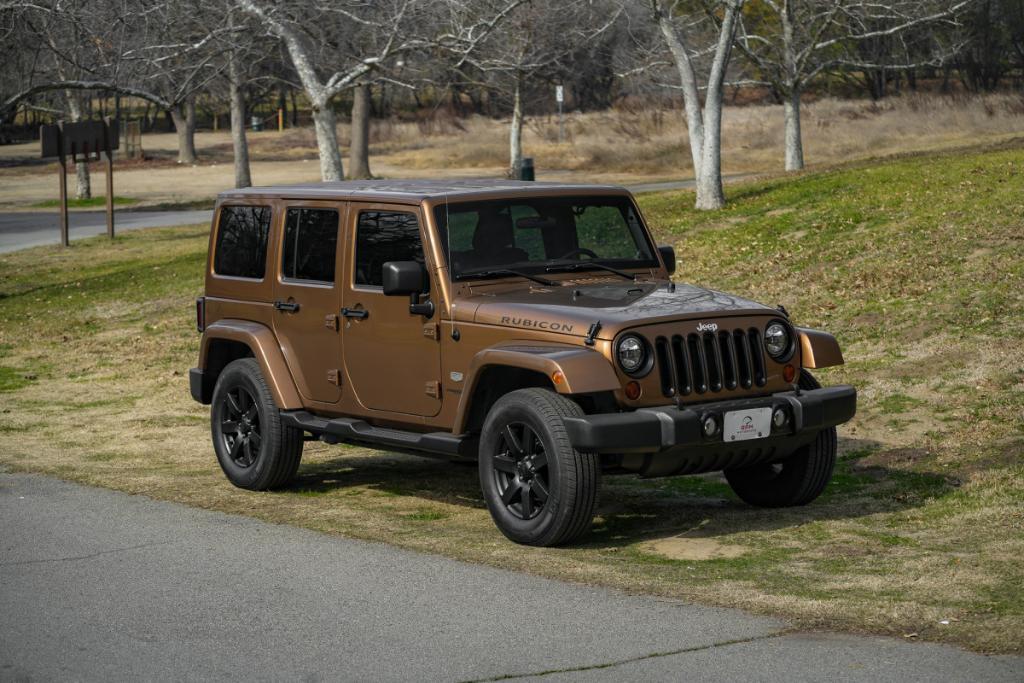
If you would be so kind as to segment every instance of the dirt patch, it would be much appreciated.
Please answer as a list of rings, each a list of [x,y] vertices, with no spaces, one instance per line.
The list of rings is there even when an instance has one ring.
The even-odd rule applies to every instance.
[[[723,543],[713,538],[699,538],[680,536],[676,536],[649,543],[643,550],[672,560],[699,561],[721,559],[729,559],[739,557],[747,553],[748,549],[742,546]]]
[[[891,448],[877,451],[857,460],[853,466],[853,470],[872,470],[878,468],[905,468],[916,464],[921,461],[929,459],[931,455],[926,450],[918,448]]]

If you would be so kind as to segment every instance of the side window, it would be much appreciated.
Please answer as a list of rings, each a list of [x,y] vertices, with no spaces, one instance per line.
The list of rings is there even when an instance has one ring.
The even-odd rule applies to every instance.
[[[271,218],[271,208],[264,206],[222,206],[220,210],[214,258],[214,273],[221,275],[246,278],[262,279],[265,274],[267,243]]]
[[[289,279],[334,283],[335,278],[336,251],[339,221],[338,211],[332,209],[303,208],[289,208],[286,213],[283,241],[282,276]]]
[[[359,214],[357,226],[355,265],[355,285],[382,286],[382,265],[389,261],[413,261],[424,262],[423,249],[416,215],[411,213],[387,211],[364,211]]]

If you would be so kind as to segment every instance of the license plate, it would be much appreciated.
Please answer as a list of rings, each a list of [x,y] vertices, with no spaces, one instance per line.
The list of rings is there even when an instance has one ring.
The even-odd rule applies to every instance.
[[[770,425],[772,412],[772,408],[758,408],[745,410],[726,412],[724,416],[723,433],[724,442],[730,442],[763,438],[770,435]]]

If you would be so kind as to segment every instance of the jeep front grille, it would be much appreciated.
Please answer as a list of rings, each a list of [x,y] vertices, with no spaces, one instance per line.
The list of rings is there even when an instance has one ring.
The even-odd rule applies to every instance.
[[[750,389],[755,386],[763,387],[767,382],[761,331],[755,328],[733,330],[657,337],[655,341],[655,351],[662,392],[667,397],[719,392],[723,390]]]

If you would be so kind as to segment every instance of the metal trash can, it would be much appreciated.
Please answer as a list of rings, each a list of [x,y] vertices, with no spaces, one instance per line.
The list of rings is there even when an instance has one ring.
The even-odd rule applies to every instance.
[[[251,117],[251,129],[255,132],[259,132],[263,130],[263,120],[259,117],[255,115]]]
[[[520,180],[527,181],[534,181],[535,179],[534,159],[531,157],[523,157],[520,169]]]

